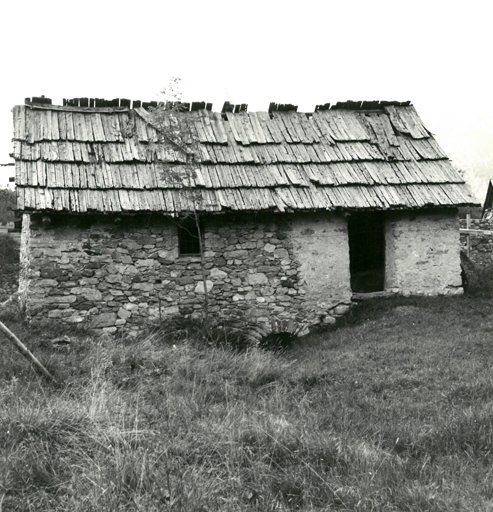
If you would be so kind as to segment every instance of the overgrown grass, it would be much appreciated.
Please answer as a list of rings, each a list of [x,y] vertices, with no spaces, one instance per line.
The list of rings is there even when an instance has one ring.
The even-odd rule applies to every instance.
[[[311,335],[282,355],[254,350],[238,353],[222,347],[201,346],[192,340],[166,343],[167,336],[157,334],[135,341],[81,339],[72,343],[69,351],[53,348],[45,332],[32,333],[19,323],[10,325],[60,380],[56,387],[41,380],[3,339],[0,348],[0,510],[87,511],[256,511],[417,511],[490,510],[493,497],[492,469],[493,455],[493,317],[489,300],[466,298],[380,300],[360,306],[340,328]]]

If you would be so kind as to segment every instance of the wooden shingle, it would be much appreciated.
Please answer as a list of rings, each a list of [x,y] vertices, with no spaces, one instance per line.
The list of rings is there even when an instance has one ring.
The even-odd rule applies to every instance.
[[[195,207],[200,211],[249,210],[275,209],[282,211],[346,208],[377,208],[382,209],[454,206],[474,204],[470,191],[411,106],[377,104],[372,110],[334,108],[307,114],[292,111],[215,113],[202,109],[174,114],[158,123],[146,109],[65,107],[27,105],[14,107],[14,152],[19,209],[70,211],[77,212],[161,211],[173,215],[186,212]],[[193,173],[186,163],[195,147],[196,151]],[[167,127],[165,133],[160,132],[160,125]]]

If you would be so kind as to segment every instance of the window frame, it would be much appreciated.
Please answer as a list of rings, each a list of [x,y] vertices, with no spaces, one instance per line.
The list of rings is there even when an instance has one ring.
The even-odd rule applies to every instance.
[[[199,231],[195,219],[192,217],[188,217],[180,221],[181,222],[177,225],[178,247],[178,253],[180,257],[185,256],[200,256],[201,254],[200,248]],[[203,228],[200,224],[200,233],[203,233]]]

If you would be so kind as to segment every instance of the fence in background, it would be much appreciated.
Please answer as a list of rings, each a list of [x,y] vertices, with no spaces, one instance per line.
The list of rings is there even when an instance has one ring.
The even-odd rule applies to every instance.
[[[465,219],[460,219],[460,230],[461,248],[474,263],[481,264],[489,264],[493,263],[493,219],[471,219],[469,214]]]
[[[13,231],[10,229],[4,226],[0,226],[0,236],[3,235],[11,236],[13,238],[19,242],[20,242],[21,237],[21,233],[18,231]]]

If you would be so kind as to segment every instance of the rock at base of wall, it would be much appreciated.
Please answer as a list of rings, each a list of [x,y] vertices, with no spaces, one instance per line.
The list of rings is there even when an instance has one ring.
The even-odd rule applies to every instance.
[[[90,327],[92,329],[96,329],[108,327],[113,327],[115,323],[117,316],[115,313],[104,313],[94,317],[91,322]]]

